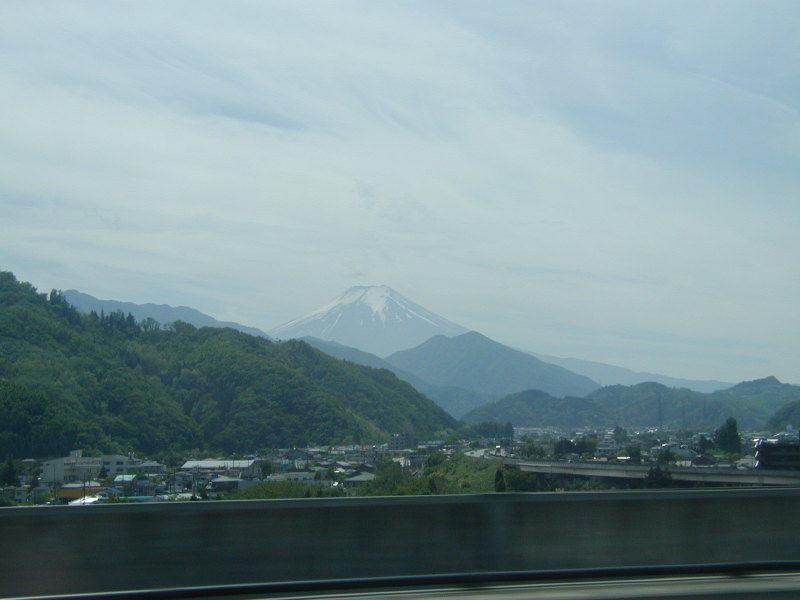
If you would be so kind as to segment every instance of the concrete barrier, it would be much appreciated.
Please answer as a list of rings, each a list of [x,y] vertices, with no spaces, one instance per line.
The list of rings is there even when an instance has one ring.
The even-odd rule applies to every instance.
[[[452,573],[800,559],[800,489],[772,489],[513,494],[419,497],[180,503],[0,509],[0,593],[2,597],[278,581]]]

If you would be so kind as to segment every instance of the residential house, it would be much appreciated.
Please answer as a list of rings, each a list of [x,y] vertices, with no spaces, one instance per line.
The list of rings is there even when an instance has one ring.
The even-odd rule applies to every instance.
[[[107,488],[97,481],[90,480],[87,481],[68,483],[61,486],[55,494],[55,498],[58,503],[65,504],[72,500],[86,496],[96,495]]]
[[[376,475],[369,473],[360,473],[342,481],[342,485],[346,488],[355,488],[360,487],[372,481],[376,478]]]

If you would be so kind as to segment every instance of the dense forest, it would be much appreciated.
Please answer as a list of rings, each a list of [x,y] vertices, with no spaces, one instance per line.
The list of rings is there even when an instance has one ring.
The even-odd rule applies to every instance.
[[[180,322],[165,326],[147,318],[142,323],[120,312],[83,315],[69,305],[58,291],[40,295],[32,285],[19,281],[9,272],[0,272],[0,457],[38,457],[60,455],[75,447],[106,452],[138,451],[152,453],[197,449],[227,452],[254,452],[260,448],[355,442],[382,442],[393,432],[412,431],[419,436],[433,435],[457,426],[453,418],[389,371],[364,367],[334,359],[298,340],[278,343],[225,328],[199,328]]]

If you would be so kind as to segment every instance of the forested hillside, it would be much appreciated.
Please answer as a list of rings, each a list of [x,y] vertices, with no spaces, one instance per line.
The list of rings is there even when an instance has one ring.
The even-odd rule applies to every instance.
[[[687,427],[714,427],[732,415],[744,427],[761,428],[778,408],[792,399],[800,397],[800,387],[781,383],[773,377],[742,383],[725,390],[704,394],[683,388],[670,388],[658,383],[644,383],[633,386],[608,386],[587,396],[608,412],[614,422],[623,426],[636,425]]]
[[[66,290],[62,294],[69,304],[84,314],[103,311],[107,314],[114,312],[122,312],[126,315],[131,314],[140,322],[148,318],[154,319],[162,324],[166,324],[178,321],[182,321],[198,327],[228,327],[242,332],[261,337],[270,337],[260,329],[228,321],[219,321],[210,316],[190,307],[182,306],[175,307],[167,305],[150,303],[142,304],[113,300],[102,300],[76,290]]]
[[[455,426],[455,421],[440,408],[389,372],[338,361],[297,340],[278,344],[229,329],[195,327],[181,322],[165,330],[149,319],[141,323],[121,313],[83,315],[68,305],[60,293],[40,294],[29,284],[18,282],[11,273],[0,272],[0,456],[44,456],[60,454],[76,447],[108,452],[133,450],[151,453],[195,448],[240,453],[266,447],[382,441],[392,432],[412,430],[421,437]]]
[[[783,406],[772,416],[768,422],[768,426],[774,431],[795,431],[800,430],[800,398]]]
[[[476,408],[465,415],[464,421],[470,425],[488,421],[500,423],[511,423],[517,427],[545,427],[568,428],[605,425],[609,417],[604,410],[595,403],[587,399],[571,397],[557,398],[539,390],[526,390],[506,397],[495,402]]]
[[[611,426],[616,424],[626,427],[714,428],[732,415],[743,427],[758,428],[767,427],[775,429],[796,421],[792,408],[800,399],[800,386],[783,384],[772,376],[764,379],[741,383],[727,390],[705,394],[682,388],[670,388],[658,383],[643,383],[632,386],[617,385],[604,387],[583,398],[570,398],[558,399],[538,390],[530,390],[508,396],[498,401],[473,410],[463,418],[468,424],[486,421],[509,422],[518,427],[558,427]],[[783,413],[771,417],[783,405]]]

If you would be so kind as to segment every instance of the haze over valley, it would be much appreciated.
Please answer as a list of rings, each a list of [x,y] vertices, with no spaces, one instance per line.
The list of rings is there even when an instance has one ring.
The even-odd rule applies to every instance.
[[[800,398],[800,386],[785,385],[773,377],[736,386],[719,382],[682,380],[663,375],[637,373],[618,367],[573,359],[551,359],[578,368],[574,371],[536,358],[532,354],[504,346],[477,332],[466,332],[464,328],[420,306],[386,286],[360,286],[349,290],[309,315],[270,330],[275,339],[294,334],[312,346],[338,359],[391,372],[455,417],[474,424],[483,421],[510,422],[519,427],[588,427],[617,425],[657,427],[709,427],[734,414],[745,427],[763,427],[776,411]],[[149,304],[143,305],[97,299],[70,289],[63,298],[86,314],[103,315],[127,310],[139,320],[166,326],[175,321],[184,321],[198,327],[232,328],[268,339],[267,333],[236,323],[223,323],[190,308]],[[603,386],[580,372],[581,366],[609,380]],[[383,359],[367,350],[381,348]],[[783,427],[776,422],[769,423],[774,427]]]

